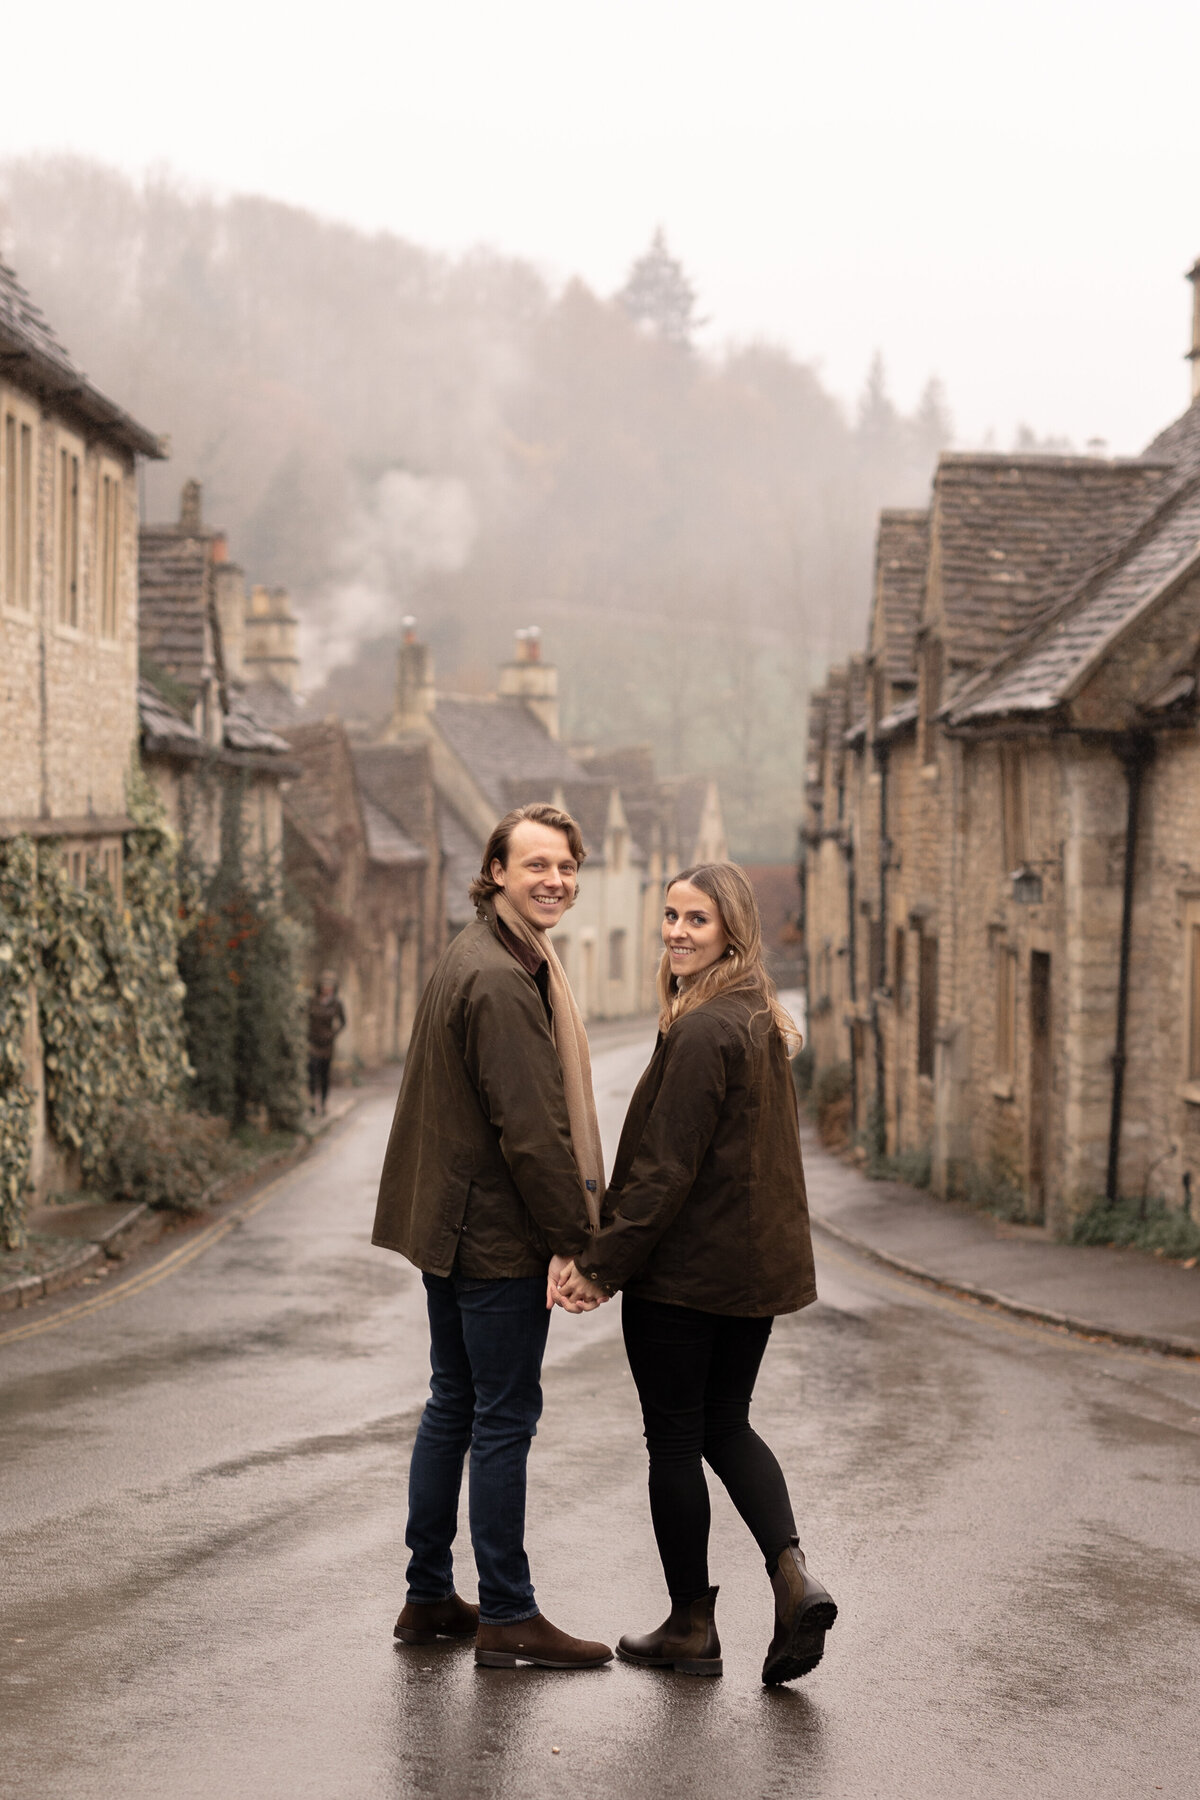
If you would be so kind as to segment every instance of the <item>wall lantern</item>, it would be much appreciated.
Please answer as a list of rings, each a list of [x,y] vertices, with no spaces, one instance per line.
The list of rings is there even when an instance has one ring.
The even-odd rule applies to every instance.
[[[1043,886],[1041,876],[1026,864],[1011,874],[1013,898],[1016,902],[1026,905],[1040,904],[1043,897]]]

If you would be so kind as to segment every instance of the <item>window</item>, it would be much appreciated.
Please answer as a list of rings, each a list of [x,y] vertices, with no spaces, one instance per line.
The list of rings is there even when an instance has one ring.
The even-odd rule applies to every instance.
[[[1006,942],[998,942],[995,947],[995,1006],[993,1072],[996,1082],[1005,1084],[1010,1092],[1015,1068],[1016,1036],[1016,964],[1014,952]]]
[[[80,625],[79,591],[80,515],[80,482],[81,458],[79,446],[68,440],[60,440],[56,472],[55,571],[58,623],[75,629]]]
[[[110,888],[118,907],[122,902],[122,848],[120,843],[106,845],[102,848],[100,857],[101,871]]]
[[[622,929],[610,931],[608,941],[608,977],[610,981],[617,982],[624,981],[626,964],[626,932]]]
[[[935,1039],[938,1010],[938,946],[936,938],[928,935],[922,930],[919,940],[919,969],[917,1066],[919,1075],[932,1077],[934,1073]]]
[[[98,620],[101,637],[114,638],[118,636],[121,556],[122,484],[120,472],[112,465],[102,463],[97,485],[96,532],[96,549]]]
[[[623,827],[616,827],[611,831],[610,842],[610,867],[614,874],[622,872],[625,865],[627,832]]]
[[[868,921],[868,989],[873,993],[884,987],[886,974],[884,963],[885,945],[884,928],[882,920],[871,917]]]
[[[903,990],[905,975],[906,941],[907,935],[904,926],[897,926],[894,931],[893,962],[893,994],[897,1005],[902,1004]]]
[[[1002,850],[1005,874],[1013,873],[1029,861],[1029,818],[1025,752],[1021,746],[1005,745],[1000,748],[1001,800],[1002,810]]]
[[[1200,1099],[1200,898],[1188,900],[1185,909],[1185,952],[1187,963],[1185,975],[1185,1078],[1189,1088],[1196,1090],[1194,1097]]]
[[[33,461],[34,434],[33,417],[9,402],[3,407],[3,421],[0,433],[0,569],[3,579],[2,597],[5,604],[17,610],[31,611],[33,602],[34,480]]]

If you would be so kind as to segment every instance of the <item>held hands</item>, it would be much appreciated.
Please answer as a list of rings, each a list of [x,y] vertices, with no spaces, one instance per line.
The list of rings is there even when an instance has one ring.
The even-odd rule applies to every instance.
[[[556,1304],[571,1313],[590,1312],[611,1298],[603,1289],[588,1280],[576,1268],[572,1259],[554,1255],[549,1266],[547,1284],[547,1309]]]

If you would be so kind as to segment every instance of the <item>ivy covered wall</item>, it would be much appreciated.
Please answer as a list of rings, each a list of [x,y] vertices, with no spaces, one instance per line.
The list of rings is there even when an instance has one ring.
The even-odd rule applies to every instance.
[[[97,867],[90,867],[82,889],[69,878],[54,840],[11,839],[0,844],[0,1236],[6,1249],[21,1246],[32,1158],[35,1096],[26,1082],[32,1006],[36,1005],[45,1076],[46,1124],[56,1143],[76,1155],[84,1179],[97,1173],[106,1154],[108,1125],[116,1108],[133,1100],[178,1104],[190,1076],[177,952],[193,911],[182,893],[177,868],[178,846],[150,784],[138,769],[128,780],[127,809],[135,828],[126,837],[122,896],[117,896]]]

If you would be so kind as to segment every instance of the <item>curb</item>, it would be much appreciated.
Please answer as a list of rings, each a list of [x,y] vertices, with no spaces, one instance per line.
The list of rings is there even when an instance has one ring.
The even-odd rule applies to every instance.
[[[1049,1309],[1038,1307],[966,1281],[948,1278],[876,1247],[809,1210],[811,1226],[868,1259],[899,1272],[928,1287],[1082,1339],[1152,1352],[1165,1357],[1187,1360],[1200,1360],[1200,1344],[1173,1336],[1127,1331],[1100,1325]]]
[[[253,1168],[223,1177],[203,1192],[195,1210],[187,1215],[152,1208],[146,1203],[135,1203],[82,1251],[40,1274],[21,1277],[0,1287],[0,1314],[25,1308],[40,1300],[78,1286],[109,1261],[122,1261],[131,1251],[157,1243],[175,1220],[194,1219],[200,1214],[240,1197],[306,1159],[325,1134],[355,1110],[359,1102],[357,1094],[341,1112],[313,1126],[302,1127],[297,1143]]]

